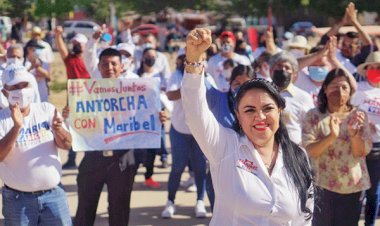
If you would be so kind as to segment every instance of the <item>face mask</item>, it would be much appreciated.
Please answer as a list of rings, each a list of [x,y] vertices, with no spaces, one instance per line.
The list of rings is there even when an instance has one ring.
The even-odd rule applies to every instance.
[[[304,50],[296,49],[292,49],[288,51],[294,56],[294,57],[298,59],[299,58],[304,56],[305,55],[305,51]]]
[[[224,69],[222,72],[223,77],[228,81],[230,80],[232,72],[232,68],[230,69]]]
[[[144,63],[146,65],[150,67],[152,67],[155,63],[155,58],[147,57],[149,58],[145,58]]]
[[[31,87],[27,87],[22,89],[16,90],[8,91],[9,95],[8,96],[8,101],[10,105],[14,105],[17,103],[19,103],[19,107],[22,109],[28,107],[31,102],[33,102],[34,96],[35,95],[34,91]]]
[[[376,84],[380,83],[380,70],[378,69],[372,69],[367,71],[367,79],[370,83],[375,84]]]
[[[35,48],[37,49],[34,50],[34,54],[38,57],[41,55],[42,49]]]
[[[232,47],[231,45],[227,44],[223,44],[221,48],[222,53],[229,53],[231,51]]]
[[[317,82],[323,82],[325,79],[328,73],[328,69],[325,67],[313,66],[309,66],[308,69],[310,78],[314,81]]]
[[[291,74],[285,71],[281,70],[274,70],[272,79],[274,84],[278,86],[280,89],[284,89],[285,88],[290,84],[291,80]]]
[[[122,56],[122,63],[124,66],[124,68],[129,68],[130,67],[132,63],[132,59],[129,57]]]
[[[11,64],[22,65],[24,60],[23,59],[15,58],[7,58],[6,61],[7,64]]]
[[[154,46],[150,43],[146,43],[141,46],[142,50],[144,50],[148,48],[154,48]]]
[[[73,53],[77,55],[78,54],[82,53],[82,48],[81,44],[74,44],[72,49]]]

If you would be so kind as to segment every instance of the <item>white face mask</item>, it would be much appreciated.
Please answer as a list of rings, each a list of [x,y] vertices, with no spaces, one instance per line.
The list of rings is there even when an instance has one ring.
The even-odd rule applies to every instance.
[[[22,65],[24,60],[23,58],[19,59],[21,58],[8,58],[7,57],[6,62],[9,66],[11,64]]]
[[[292,49],[288,51],[294,56],[294,57],[298,59],[299,58],[304,56],[305,55],[305,51],[304,50],[296,49]]]
[[[231,69],[223,69],[222,74],[224,78],[228,81],[230,80],[233,68],[229,68]]]
[[[149,43],[144,43],[141,47],[142,50],[144,50],[148,48],[154,48],[153,44]]]
[[[14,105],[17,103],[19,103],[19,107],[22,109],[28,107],[31,102],[33,102],[35,93],[32,87],[27,87],[25,88],[16,90],[8,91],[8,101],[10,105]]]
[[[124,70],[129,71],[133,71],[134,67],[133,60],[131,57],[128,57],[122,56],[122,63],[124,66],[123,65],[124,69]]]

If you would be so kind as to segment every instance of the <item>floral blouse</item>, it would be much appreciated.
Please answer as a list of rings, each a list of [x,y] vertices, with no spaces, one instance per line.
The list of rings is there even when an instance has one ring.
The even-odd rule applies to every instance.
[[[353,157],[352,150],[348,128],[348,122],[357,108],[355,108],[341,121],[339,135],[333,144],[318,157],[314,158],[310,157],[314,175],[315,184],[330,191],[342,194],[348,194],[358,192],[370,188],[370,182],[365,160],[365,157]],[[330,112],[323,114],[316,108],[309,110],[306,115],[302,126],[303,144],[304,148],[308,145],[319,141],[323,138],[330,134]],[[370,129],[367,116],[365,117],[363,137],[365,141],[365,149],[367,155],[370,151],[372,145],[371,138]]]

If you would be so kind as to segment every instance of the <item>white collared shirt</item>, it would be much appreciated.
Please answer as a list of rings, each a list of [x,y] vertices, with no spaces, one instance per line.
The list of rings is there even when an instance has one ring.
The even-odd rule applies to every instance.
[[[287,89],[281,92],[281,96],[285,98],[286,102],[286,107],[282,113],[282,116],[289,133],[290,139],[297,144],[301,144],[302,140],[302,123],[303,119],[308,111],[314,107],[313,99],[309,94],[297,87],[292,84],[290,84]]]
[[[234,131],[224,127],[219,124],[209,109],[206,100],[206,93],[203,76],[185,74],[182,85],[181,93],[187,124],[210,163],[216,200],[212,219],[210,223],[211,226],[239,226],[243,225],[270,226],[288,225],[297,226],[311,225],[310,221],[305,221],[305,214],[300,212],[298,193],[290,181],[283,162],[282,148],[280,147],[275,166],[270,176],[259,154],[246,136],[240,136]],[[312,210],[314,201],[310,199],[307,205]]]

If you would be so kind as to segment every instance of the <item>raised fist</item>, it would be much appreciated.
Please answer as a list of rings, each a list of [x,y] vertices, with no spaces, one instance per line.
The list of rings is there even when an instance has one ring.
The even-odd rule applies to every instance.
[[[209,29],[202,28],[198,28],[189,32],[186,39],[186,58],[188,62],[197,62],[205,60],[202,58],[203,54],[211,45],[212,41],[211,32]]]

